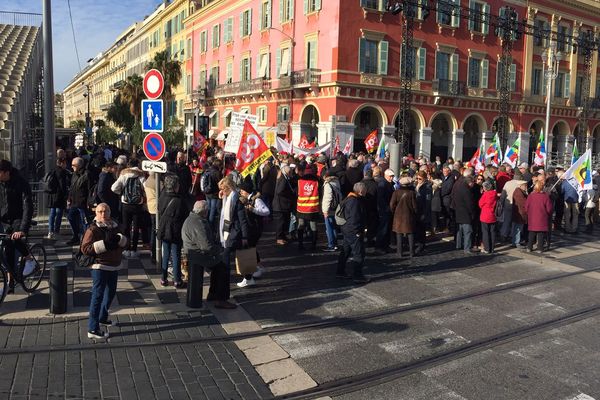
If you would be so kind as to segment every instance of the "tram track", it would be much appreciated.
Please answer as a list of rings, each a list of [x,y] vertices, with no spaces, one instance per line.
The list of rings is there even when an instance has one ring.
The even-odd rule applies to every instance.
[[[227,342],[267,335],[273,336],[300,332],[304,331],[350,325],[363,321],[382,318],[403,313],[435,307],[495,294],[534,285],[546,283],[593,272],[600,271],[600,266],[591,269],[557,274],[549,276],[508,283],[502,283],[495,286],[459,295],[442,297],[378,310],[345,317],[336,317],[297,324],[287,324],[255,331],[228,335],[221,335],[193,338],[184,338],[166,339],[143,342],[108,342],[86,343],[71,345],[48,345],[32,346],[23,348],[15,347],[0,349],[0,356],[43,353],[112,349],[124,349],[134,347],[151,347],[208,343]],[[187,322],[183,318],[182,323]],[[4,324],[5,327],[11,324]]]

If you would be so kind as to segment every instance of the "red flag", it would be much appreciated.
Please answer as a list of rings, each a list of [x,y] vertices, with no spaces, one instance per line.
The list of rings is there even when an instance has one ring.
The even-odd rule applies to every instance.
[[[268,159],[272,154],[269,148],[260,136],[247,119],[244,123],[240,145],[237,154],[237,163],[236,168],[243,177],[254,173],[264,161]]]
[[[192,148],[195,153],[199,153],[205,149],[208,145],[208,143],[206,139],[199,131],[195,131],[194,134],[194,140]]]
[[[299,143],[299,147],[303,149],[307,149],[309,145],[309,143],[308,139],[305,134],[302,134],[301,139]]]
[[[379,143],[379,141],[377,133],[377,129],[375,129],[367,136],[364,142],[366,147],[367,152],[370,153],[378,147]]]
[[[339,136],[336,136],[335,142],[335,146],[332,149],[332,157],[335,157],[340,151],[340,145]]]
[[[353,136],[350,136],[342,152],[346,155],[349,155],[351,150]]]

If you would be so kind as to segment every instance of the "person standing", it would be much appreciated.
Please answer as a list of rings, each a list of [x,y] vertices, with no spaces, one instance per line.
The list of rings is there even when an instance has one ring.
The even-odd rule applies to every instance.
[[[156,179],[160,179],[159,174],[155,172],[151,172],[148,178],[144,182],[144,190],[146,197],[146,204],[147,210],[150,215],[151,223],[150,241],[151,251],[151,262],[156,264],[156,217],[158,206],[158,202],[156,190]]]
[[[390,208],[390,203],[394,190],[394,179],[395,175],[393,170],[387,169],[384,173],[384,179],[379,182],[377,192],[377,202],[379,226],[376,239],[376,248],[381,252],[386,253],[391,252],[390,245],[391,224],[392,214]]]
[[[57,159],[55,170],[52,171],[47,183],[48,202],[48,206],[50,210],[49,215],[48,239],[54,239],[59,233],[64,211],[67,205],[68,188],[68,173],[66,169],[66,159]]]
[[[564,202],[564,228],[566,233],[576,234],[578,229],[579,209],[579,195],[577,191],[566,179],[561,182],[561,191]]]
[[[527,192],[527,181],[521,180],[517,181],[518,187],[514,191],[512,196],[513,198],[512,221],[511,243],[512,247],[519,248],[521,247],[522,235],[524,231],[524,227],[527,223],[527,212],[526,208]]]
[[[399,257],[403,257],[403,238],[407,236],[408,242],[409,254],[412,259],[415,253],[415,236],[417,221],[417,200],[416,193],[412,186],[412,179],[409,177],[403,177],[399,180],[400,188],[394,191],[390,203],[390,208],[393,215],[392,230],[396,235],[397,248],[396,252]]]
[[[454,223],[455,223],[454,218],[453,212],[451,208],[452,191],[455,181],[455,177],[451,173],[451,168],[448,166],[444,166],[442,169],[442,176],[441,193],[440,193],[442,200],[442,212],[444,219],[444,228],[445,228],[451,231],[455,230]]]
[[[68,218],[73,234],[71,239],[65,243],[68,245],[74,245],[80,243],[80,239],[86,230],[88,225],[87,221],[88,211],[88,200],[90,192],[90,183],[87,172],[84,167],[84,159],[77,157],[72,160],[72,165],[73,171],[69,193],[67,198]]]
[[[277,245],[285,245],[288,241],[287,235],[290,225],[291,212],[296,208],[296,193],[294,187],[290,181],[290,176],[291,168],[287,165],[281,166],[276,183],[273,204],[273,209],[276,225],[276,241]]]
[[[432,190],[426,171],[421,170],[415,173],[416,184],[415,189],[417,207],[416,212],[417,222],[415,226],[415,237],[417,244],[416,254],[420,254],[425,248],[426,244],[426,230],[431,227],[431,212]]]
[[[221,161],[211,156],[207,161],[208,167],[202,175],[201,180],[201,190],[205,195],[209,208],[208,222],[216,233],[218,222],[218,217],[220,204],[218,183],[222,179],[222,175],[221,171],[222,165]]]
[[[483,252],[487,254],[493,254],[496,240],[496,218],[495,211],[497,200],[497,194],[490,182],[486,181],[482,184],[483,189],[483,193],[478,203],[481,210],[480,215],[482,234],[482,240],[484,249]]]
[[[307,164],[302,175],[298,181],[298,190],[297,211],[298,227],[297,231],[298,239],[298,246],[300,250],[304,250],[303,240],[306,231],[311,231],[311,250],[315,250],[317,241],[317,220],[319,216],[319,181],[316,175],[316,169],[312,164]]]
[[[472,176],[467,176],[459,180],[454,187],[451,206],[454,211],[455,217],[455,221],[458,226],[456,238],[456,249],[463,248],[464,252],[468,254],[477,252],[472,249],[472,238],[473,230],[472,226],[474,219],[476,206],[474,200],[472,190],[474,183]]]
[[[338,259],[336,276],[339,278],[350,278],[346,273],[346,268],[349,264],[353,270],[353,279],[354,283],[361,284],[367,283],[371,280],[363,274],[363,268],[365,256],[364,237],[364,233],[366,222],[366,215],[362,201],[366,193],[366,187],[363,182],[359,182],[354,185],[353,189],[343,201],[343,215],[346,222],[340,227],[343,235],[343,245]]]
[[[321,210],[324,216],[327,239],[328,243],[327,248],[323,251],[330,252],[338,251],[337,244],[337,234],[336,232],[337,226],[334,215],[337,207],[342,199],[341,187],[337,176],[331,175],[328,170],[324,180],[322,206]]]
[[[592,189],[586,191],[585,198],[585,217],[586,233],[593,233],[593,228],[595,221],[595,212],[599,200],[600,194],[598,191],[598,186],[594,184]]]
[[[119,207],[120,202],[117,194],[112,191],[112,186],[116,180],[117,164],[109,160],[104,166],[101,173],[100,172],[97,188],[97,195],[98,203],[107,203],[114,215],[111,214],[111,219],[118,223]]]
[[[367,189],[367,193],[365,197],[365,204],[367,216],[367,231],[366,233],[367,247],[374,247],[378,226],[378,212],[377,193],[378,183],[374,177],[374,169],[367,169],[364,173],[364,177],[362,181],[365,185]],[[380,173],[380,168],[375,169]]]
[[[544,192],[544,182],[539,179],[534,186],[533,192],[527,198],[526,205],[529,236],[528,239],[527,252],[533,251],[533,244],[537,240],[537,252],[542,253],[544,249],[544,234],[550,229],[550,218],[553,212],[553,206],[549,194]]]
[[[101,330],[99,325],[110,326],[116,325],[109,318],[109,309],[116,293],[118,278],[118,272],[121,268],[122,260],[122,252],[127,243],[127,239],[121,232],[117,223],[110,218],[110,207],[105,203],[101,203],[96,206],[95,212],[96,216],[94,221],[86,231],[81,246],[82,254],[95,257],[94,262],[91,266],[92,285],[87,337],[91,339],[109,338],[109,333]]]

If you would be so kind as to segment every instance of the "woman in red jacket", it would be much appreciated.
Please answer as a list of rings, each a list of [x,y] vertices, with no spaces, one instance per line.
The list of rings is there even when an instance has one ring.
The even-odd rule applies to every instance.
[[[483,244],[484,248],[483,252],[487,254],[491,254],[494,252],[495,240],[495,229],[496,221],[495,210],[497,199],[497,195],[490,181],[485,181],[483,184],[483,188],[484,192],[479,200],[479,206],[481,210],[480,218],[483,237]]]
[[[533,250],[533,243],[537,238],[537,250],[540,254],[543,250],[544,238],[545,233],[549,230],[549,225],[550,217],[553,212],[553,205],[549,195],[543,191],[544,185],[544,181],[538,180],[535,185],[532,193],[527,198],[526,204],[528,228],[529,233],[527,251],[530,252]]]

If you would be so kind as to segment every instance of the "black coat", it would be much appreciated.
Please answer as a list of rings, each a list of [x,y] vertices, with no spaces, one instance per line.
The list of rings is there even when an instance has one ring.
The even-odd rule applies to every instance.
[[[352,191],[355,183],[360,182],[363,178],[362,168],[358,167],[354,168],[349,168],[346,170],[345,177],[342,181],[342,190],[345,195]]]
[[[56,193],[48,193],[48,208],[55,208],[64,209],[66,208],[69,186],[69,173],[65,168],[56,167],[53,173],[56,180],[57,185],[57,189]]]
[[[429,226],[431,219],[432,186],[430,182],[424,182],[416,191],[417,217],[418,221],[426,226]]]
[[[394,184],[383,179],[378,183],[377,192],[377,206],[379,215],[391,215],[390,203],[392,196],[394,192]]]
[[[83,170],[79,170],[79,171],[73,174],[71,180],[71,186],[70,186],[68,199],[71,203],[71,207],[84,208],[88,208],[88,199],[90,192],[90,186],[91,186],[87,171]]]
[[[345,224],[341,226],[341,230],[344,236],[350,236],[361,235],[364,233],[366,221],[366,216],[362,199],[352,193],[343,201],[345,202],[344,211],[344,216],[346,220]],[[389,203],[388,208],[389,210]]]
[[[364,201],[367,215],[372,216],[377,216],[378,212],[377,194],[378,184],[373,178],[365,178],[361,181],[365,184],[367,191]]]
[[[178,194],[170,192],[161,192],[158,202],[159,224],[157,234],[157,238],[174,244],[182,245],[182,227],[184,222],[188,215],[187,209],[184,205],[182,197]]]
[[[0,182],[0,222],[11,225],[13,231],[21,231],[28,234],[33,214],[33,204],[31,188],[28,183],[19,173],[14,167],[10,172],[10,179],[5,182]]]
[[[290,179],[285,177],[282,173],[277,179],[276,183],[274,196],[273,203],[273,211],[276,212],[283,212],[281,213],[291,212],[296,209],[297,193],[293,190],[294,184]]]
[[[242,248],[242,240],[249,240],[249,226],[245,206],[240,202],[238,193],[234,193],[231,202],[231,208],[230,215],[231,221],[229,221],[229,235],[225,243],[225,248]],[[225,200],[223,200],[223,206],[225,206]]]
[[[116,180],[115,176],[109,172],[102,172],[99,177],[97,188],[97,198],[99,202],[108,204],[111,209],[111,215],[117,215],[119,207],[120,201],[119,195],[113,192],[111,188],[113,184]]]
[[[441,187],[440,192],[442,200],[442,204],[445,209],[449,209],[451,204],[451,197],[453,186],[455,182],[455,179],[453,175],[448,175],[448,177],[443,177],[442,180],[443,181]]]
[[[263,197],[271,198],[274,196],[277,180],[278,169],[272,164],[269,164],[264,167],[262,176],[260,180],[258,189]]]
[[[456,223],[461,224],[472,224],[475,218],[476,212],[476,205],[474,201],[472,188],[465,182],[462,180],[457,182],[453,192],[453,197],[452,206],[455,212]]]

